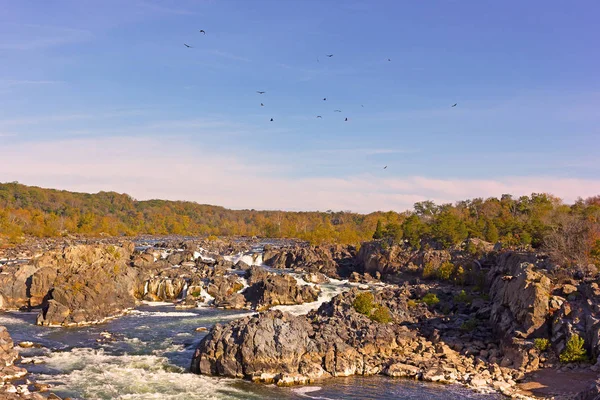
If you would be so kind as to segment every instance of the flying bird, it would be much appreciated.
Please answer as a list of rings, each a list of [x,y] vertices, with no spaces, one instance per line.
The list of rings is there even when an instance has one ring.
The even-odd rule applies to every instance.
[[[326,101],[327,99],[328,98],[323,98],[323,101]]]
[[[272,118],[271,117],[270,122],[273,122],[275,120]]]
[[[264,104],[262,103],[260,103],[261,107],[264,107]]]
[[[387,169],[387,164],[386,166],[382,169]]]
[[[388,62],[392,61],[390,60],[392,59],[388,58]]]
[[[342,110],[334,110],[334,112],[342,112]]]
[[[205,36],[206,32],[204,30],[200,30],[199,32],[204,34]]]
[[[321,118],[322,120],[322,116],[319,115],[315,118]]]
[[[345,118],[346,123],[348,120],[348,118]]]
[[[267,92],[263,91],[258,91],[255,93],[261,94],[261,95]]]
[[[456,103],[451,106],[452,107],[456,107],[457,105],[457,103]]]
[[[330,58],[333,57],[333,54],[327,54],[326,56]]]
[[[185,46],[188,48],[192,48],[193,47],[187,44],[185,42],[184,45]]]
[[[364,105],[362,105],[360,106],[364,108]]]

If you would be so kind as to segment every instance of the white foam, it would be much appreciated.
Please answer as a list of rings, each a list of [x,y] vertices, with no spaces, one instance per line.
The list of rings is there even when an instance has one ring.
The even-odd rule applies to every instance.
[[[204,298],[205,300],[203,303],[199,304],[199,307],[204,306],[208,306],[214,303],[214,297],[209,294],[204,287],[202,287],[200,295],[200,297]]]
[[[155,301],[157,302],[142,300],[141,302],[142,304],[154,307],[163,306],[172,306],[173,304],[173,302],[167,302]]]
[[[241,252],[234,255],[228,255],[223,257],[224,259],[233,263],[234,265],[240,261],[240,260],[250,266],[256,265],[262,267],[263,263],[262,253],[245,253]]]
[[[316,386],[305,386],[303,387],[295,388],[290,391],[294,392],[300,396],[309,398],[313,399],[324,400],[334,400],[326,397],[316,397],[308,395],[308,393],[312,393],[323,390],[321,389],[323,388]]]
[[[236,380],[213,378],[186,373],[184,369],[170,364],[167,358],[154,355],[128,355],[112,356],[105,353],[102,349],[76,348],[69,352],[53,353],[43,359],[48,368],[63,372],[59,375],[37,376],[37,382],[53,383],[53,390],[75,391],[84,399],[123,399],[140,400],[145,399],[194,400],[243,398],[244,392],[231,386]]]
[[[294,315],[302,315],[306,314],[311,311],[319,308],[322,304],[331,300],[335,296],[348,290],[348,286],[335,284],[334,285],[328,284],[322,284],[321,287],[321,292],[317,300],[318,301],[296,305],[291,305],[277,306],[272,308],[274,309],[288,312]]]
[[[196,317],[200,316],[196,313],[190,312],[175,312],[177,311],[169,312],[161,312],[133,310],[129,314],[142,317]]]

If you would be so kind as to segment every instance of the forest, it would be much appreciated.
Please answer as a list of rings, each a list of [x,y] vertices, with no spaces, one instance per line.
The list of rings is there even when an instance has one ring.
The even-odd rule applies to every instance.
[[[70,234],[122,236],[177,234],[195,236],[253,236],[273,238],[297,238],[316,244],[329,243],[354,244],[373,239],[401,242],[416,248],[426,245],[438,248],[454,248],[470,238],[501,243],[505,246],[542,248],[553,253],[565,263],[599,262],[600,258],[600,196],[577,200],[574,204],[566,204],[560,199],[549,194],[537,193],[516,198],[508,194],[495,198],[462,200],[453,204],[439,204],[429,201],[415,202],[413,210],[380,212],[361,214],[346,211],[302,212],[236,210],[184,201],[168,201],[158,200],[138,201],[126,194],[103,192],[91,194],[40,188],[12,182],[0,184],[0,245],[19,243],[27,235],[37,237],[52,237]]]

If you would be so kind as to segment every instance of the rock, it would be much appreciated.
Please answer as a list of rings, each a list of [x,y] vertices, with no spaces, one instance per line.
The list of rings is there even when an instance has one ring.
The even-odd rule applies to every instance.
[[[420,372],[419,368],[415,366],[402,363],[393,363],[384,371],[385,375],[393,377],[404,377],[417,378]]]
[[[562,288],[562,293],[567,296],[573,293],[577,292],[577,287],[573,285],[569,284],[565,284]]]
[[[247,272],[247,279],[250,286],[244,291],[244,295],[247,301],[251,303],[256,310],[261,311],[277,305],[287,305],[302,304],[306,302],[312,302],[317,300],[320,291],[316,288],[308,285],[304,286],[299,286],[295,278],[289,275],[280,275],[269,273],[262,267],[254,266]]]
[[[321,273],[315,272],[317,273],[307,273],[302,276],[303,280],[309,283],[320,284],[327,283],[329,282],[329,278],[323,274]]]
[[[38,316],[37,323],[41,325],[57,326],[61,325],[68,326],[95,323],[121,314],[135,305],[135,294],[139,279],[138,272],[128,265],[134,244],[125,244],[120,247],[109,245],[79,245],[45,253],[35,260],[38,276],[39,287],[45,287],[50,278],[55,276],[49,272],[52,268],[56,273],[52,287],[44,296],[42,310]],[[40,298],[41,293],[32,299]]]
[[[296,316],[278,311],[270,311],[231,322],[226,325],[216,325],[197,347],[192,363],[191,370],[196,373],[226,376],[265,382],[286,384],[335,376],[347,376],[357,374],[367,375],[381,373],[392,376],[405,376],[416,377],[420,372],[419,368],[408,363],[410,357],[419,357],[428,363],[428,379],[447,382],[458,379],[458,372],[451,368],[447,370],[432,357],[431,349],[432,343],[410,331],[399,323],[419,320],[410,312],[421,313],[420,309],[409,308],[406,302],[406,292],[400,289],[375,292],[375,301],[390,308],[397,324],[385,324],[376,322],[356,311],[352,305],[358,291],[354,290],[341,294],[308,315]],[[455,362],[462,362],[461,356],[456,354]]]
[[[502,254],[488,274],[488,279],[490,283],[491,321],[501,335],[508,338],[514,336],[517,331],[522,333],[525,338],[530,337],[539,330],[543,330],[546,320],[549,315],[549,304],[551,285],[550,279],[542,273],[534,270],[533,262],[535,261],[535,256],[508,252]],[[514,278],[508,280],[502,279],[507,274]]]
[[[240,305],[240,308],[245,307],[245,299],[243,295],[236,293],[244,288],[243,282],[236,275],[231,275],[227,276],[217,276],[213,278],[207,289],[208,294],[215,298],[214,305],[218,307],[224,307],[233,308],[234,305]]]
[[[356,254],[354,247],[337,245],[328,247],[324,246],[300,246],[299,245],[277,249],[271,248],[266,248],[262,258],[265,265],[280,269],[290,269],[301,270],[307,272],[320,272],[329,277],[338,279],[349,275],[354,269],[354,258]]]

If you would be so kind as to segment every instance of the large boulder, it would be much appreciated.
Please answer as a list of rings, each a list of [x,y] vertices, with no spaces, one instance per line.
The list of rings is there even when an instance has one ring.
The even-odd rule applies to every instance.
[[[296,316],[278,311],[270,311],[241,319],[225,325],[216,324],[211,331],[198,345],[191,364],[191,371],[197,373],[242,378],[264,382],[274,382],[280,385],[311,382],[317,379],[335,376],[386,374],[393,376],[417,376],[433,381],[452,382],[462,379],[469,379],[470,373],[464,374],[461,378],[455,370],[472,371],[473,365],[472,360],[459,354],[441,343],[435,345],[418,334],[416,330],[410,330],[402,324],[417,322],[417,317],[411,313],[417,308],[408,305],[404,289],[387,289],[374,295],[375,302],[390,307],[393,324],[376,322],[355,310],[352,304],[358,293],[354,290],[337,296],[331,301],[322,305],[319,309],[303,316]],[[437,352],[442,356],[434,357]]]
[[[297,245],[293,246],[278,248],[266,248],[263,257],[264,264],[274,268],[285,269],[293,269],[308,272],[320,272],[329,277],[335,278],[346,277],[354,270],[354,266],[356,251],[354,247],[337,245],[333,246],[306,246]]]
[[[244,292],[244,295],[256,310],[261,311],[277,305],[293,305],[316,301],[320,292],[318,288],[308,285],[299,285],[297,280],[293,277],[289,275],[281,275],[267,272],[263,267],[253,266],[247,273],[247,278],[249,286]]]
[[[40,268],[32,264],[22,264],[20,265],[3,266],[0,275],[0,309],[17,309],[29,306],[29,290],[31,286],[31,276]]]
[[[511,252],[507,252],[501,255],[488,274],[488,282],[490,282],[491,320],[500,334],[506,337],[515,337],[528,338],[547,330],[546,324],[549,313],[549,303],[552,286],[551,280],[541,271],[535,270],[536,255]]]
[[[41,305],[42,309],[37,319],[37,324],[52,326],[64,326],[81,325],[100,322],[108,318],[119,315],[125,310],[135,306],[135,295],[139,285],[139,271],[129,266],[133,245],[129,243],[121,246],[109,245],[81,245],[67,247],[61,250],[47,252],[33,262],[39,268],[31,277],[31,285],[30,302],[31,306]]]

